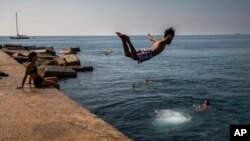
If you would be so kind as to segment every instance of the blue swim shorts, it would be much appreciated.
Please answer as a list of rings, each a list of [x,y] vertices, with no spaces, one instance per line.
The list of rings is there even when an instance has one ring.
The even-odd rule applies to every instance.
[[[150,59],[151,58],[153,57],[153,53],[151,49],[141,49],[137,51],[138,60],[138,64]]]

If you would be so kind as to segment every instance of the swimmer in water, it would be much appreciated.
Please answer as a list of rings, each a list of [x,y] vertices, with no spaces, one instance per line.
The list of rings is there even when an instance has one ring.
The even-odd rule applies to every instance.
[[[145,85],[152,83],[153,82],[147,79],[145,79],[144,82]]]
[[[135,85],[136,84],[132,83],[131,88],[134,92],[135,89]]]
[[[208,107],[209,109],[210,103],[211,102],[207,99],[206,99],[203,104],[199,105],[200,106],[194,105],[193,104],[194,109],[196,112],[200,112],[206,110]]]

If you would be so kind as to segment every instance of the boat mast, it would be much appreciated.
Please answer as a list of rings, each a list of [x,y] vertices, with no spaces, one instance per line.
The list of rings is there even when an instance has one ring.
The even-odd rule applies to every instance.
[[[17,37],[19,35],[18,32],[18,23],[17,12],[16,13],[16,27]]]

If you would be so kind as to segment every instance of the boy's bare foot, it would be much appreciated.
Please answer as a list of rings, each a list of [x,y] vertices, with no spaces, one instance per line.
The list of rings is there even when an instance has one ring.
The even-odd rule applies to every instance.
[[[128,39],[130,38],[126,35],[120,32],[116,32],[117,35],[122,39]]]

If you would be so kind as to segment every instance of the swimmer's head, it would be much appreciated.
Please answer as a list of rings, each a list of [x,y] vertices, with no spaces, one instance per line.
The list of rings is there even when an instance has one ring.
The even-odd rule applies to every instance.
[[[210,104],[209,100],[207,98],[204,103],[206,106],[209,106]]]
[[[134,90],[135,87],[135,84],[133,82],[131,86]]]

